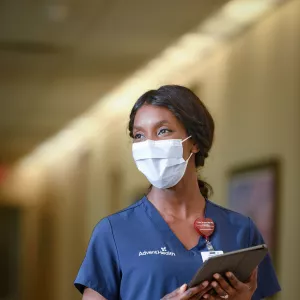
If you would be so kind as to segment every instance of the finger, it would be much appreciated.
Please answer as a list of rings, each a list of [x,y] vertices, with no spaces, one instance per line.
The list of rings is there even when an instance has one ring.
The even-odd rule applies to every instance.
[[[217,283],[219,282],[213,281],[211,284],[214,289],[220,297],[225,299],[229,298],[229,294]]]
[[[180,294],[186,291],[188,287],[187,284],[183,284],[179,289],[178,293]]]
[[[196,294],[189,299],[194,300],[202,299],[203,295],[204,295],[212,289],[212,288],[209,284],[208,287],[201,291],[201,292]]]
[[[204,299],[211,300],[216,300],[217,298],[215,296],[207,294],[206,293],[203,297]]]
[[[189,289],[184,292],[181,297],[182,300],[190,299],[195,295],[201,292],[210,285],[208,281],[206,281],[197,286]]]
[[[172,298],[185,292],[187,288],[187,284],[183,284],[183,285],[172,292],[164,297],[164,298],[161,299],[163,300],[172,299]]]
[[[234,290],[228,282],[219,274],[214,274],[214,278],[215,278],[222,289],[229,295],[233,295],[235,291]]]
[[[258,267],[256,267],[253,272],[252,272],[249,280],[250,282],[253,281],[257,281],[258,271]]]
[[[243,283],[238,280],[234,275],[233,273],[229,272],[227,272],[226,275],[227,278],[229,279],[230,283],[235,290],[240,290],[242,287]]]

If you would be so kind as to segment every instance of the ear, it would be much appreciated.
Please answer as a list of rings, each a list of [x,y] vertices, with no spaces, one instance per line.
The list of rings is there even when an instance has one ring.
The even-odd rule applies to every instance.
[[[195,143],[194,143],[192,148],[191,151],[193,153],[198,153],[200,150],[197,144]]]

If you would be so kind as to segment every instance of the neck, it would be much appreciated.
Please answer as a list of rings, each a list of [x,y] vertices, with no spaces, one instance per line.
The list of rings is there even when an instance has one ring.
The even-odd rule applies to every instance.
[[[174,187],[169,189],[160,189],[153,187],[149,193],[148,196],[149,201],[158,209],[161,214],[173,216],[177,218],[184,219],[195,217],[195,218],[204,216],[205,203],[205,199],[201,194],[198,185],[196,172],[187,172],[180,182]]]

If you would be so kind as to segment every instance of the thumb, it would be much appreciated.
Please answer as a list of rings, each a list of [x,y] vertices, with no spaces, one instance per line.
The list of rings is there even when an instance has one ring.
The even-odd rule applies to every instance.
[[[253,271],[251,275],[251,279],[255,279],[257,277],[258,271],[258,267],[256,267]]]
[[[257,282],[258,268],[256,268],[251,275],[249,280],[248,283],[248,288],[253,291],[255,291],[257,288]]]

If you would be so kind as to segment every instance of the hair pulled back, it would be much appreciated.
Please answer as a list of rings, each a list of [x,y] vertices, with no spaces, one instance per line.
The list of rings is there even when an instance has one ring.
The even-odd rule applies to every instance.
[[[195,154],[195,163],[197,168],[202,168],[212,146],[214,134],[214,120],[206,107],[200,99],[189,89],[185,87],[177,85],[165,85],[156,90],[151,90],[145,93],[137,100],[132,109],[130,115],[129,125],[128,127],[130,135],[133,139],[133,129],[135,117],[138,110],[145,104],[164,107],[170,110],[178,120],[182,123],[186,130],[188,136],[192,136],[192,138],[199,148],[199,152]],[[206,182],[200,179],[198,179],[199,188],[202,195],[207,198],[212,194],[212,187]]]

